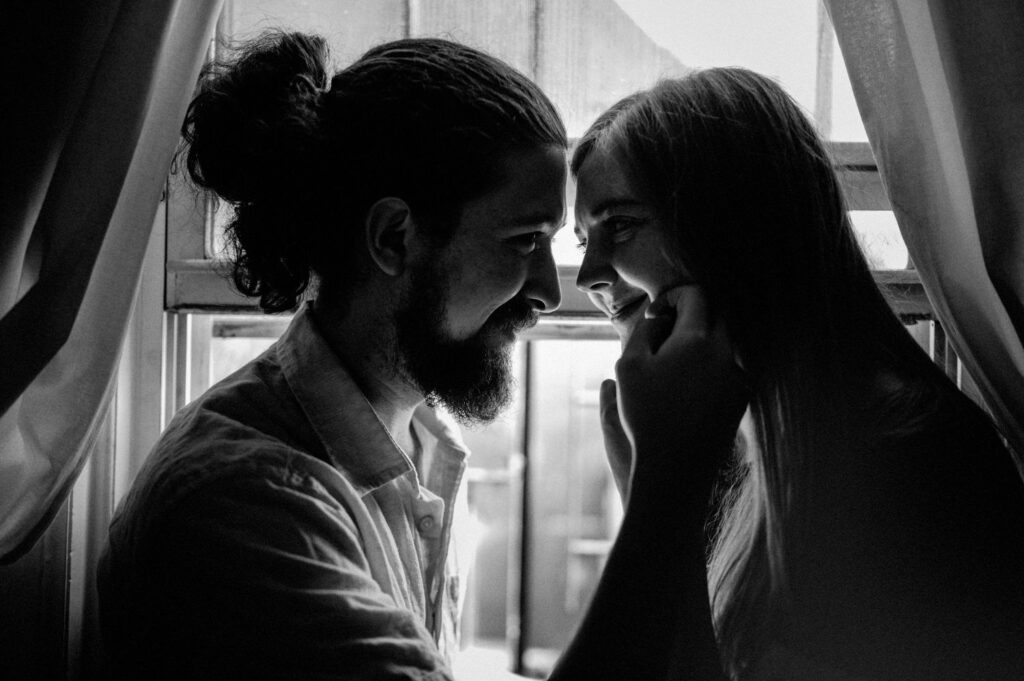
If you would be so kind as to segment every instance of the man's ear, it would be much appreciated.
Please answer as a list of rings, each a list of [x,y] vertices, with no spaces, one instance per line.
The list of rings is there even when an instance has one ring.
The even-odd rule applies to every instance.
[[[387,197],[378,200],[368,210],[365,223],[366,243],[370,257],[381,271],[392,276],[399,276],[404,270],[408,261],[408,248],[410,239],[413,235],[415,227],[408,204],[400,198]]]

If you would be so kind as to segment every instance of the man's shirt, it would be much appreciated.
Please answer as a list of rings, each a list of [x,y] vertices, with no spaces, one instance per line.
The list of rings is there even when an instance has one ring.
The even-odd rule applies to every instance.
[[[280,340],[256,360],[217,385],[177,415],[147,461],[115,517],[100,568],[99,581],[105,649],[120,678],[241,678],[448,679],[446,656],[456,650],[459,587],[455,552],[448,550],[456,499],[468,453],[448,419],[426,407],[418,408],[412,425],[422,453],[413,460],[399,448],[345,368],[318,332],[309,308],[302,308]]]

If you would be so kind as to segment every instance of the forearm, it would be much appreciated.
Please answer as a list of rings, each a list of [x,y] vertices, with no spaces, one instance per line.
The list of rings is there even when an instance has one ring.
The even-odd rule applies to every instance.
[[[577,633],[551,677],[555,681],[583,679],[619,679],[717,681],[724,679],[713,629],[707,587],[704,534],[708,495],[700,492],[682,501],[676,476],[652,475],[635,477],[630,502],[594,598]]]

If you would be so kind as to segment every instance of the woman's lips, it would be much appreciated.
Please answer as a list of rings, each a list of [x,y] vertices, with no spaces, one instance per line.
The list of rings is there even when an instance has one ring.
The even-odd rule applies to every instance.
[[[621,321],[630,317],[641,309],[648,300],[646,296],[641,296],[622,304],[618,304],[614,303],[609,306],[611,321]]]

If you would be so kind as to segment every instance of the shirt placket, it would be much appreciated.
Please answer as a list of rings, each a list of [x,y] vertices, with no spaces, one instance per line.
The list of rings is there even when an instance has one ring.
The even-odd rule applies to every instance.
[[[420,488],[419,493],[413,501],[412,508],[424,563],[424,580],[426,595],[426,607],[427,625],[437,642],[440,630],[439,597],[443,580],[443,562],[445,558],[445,536],[444,527],[445,501],[425,488]]]

